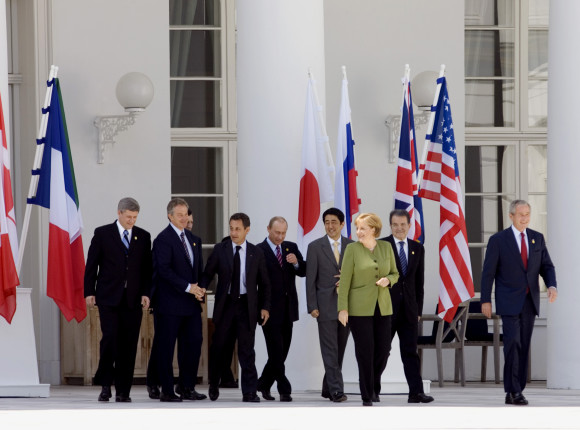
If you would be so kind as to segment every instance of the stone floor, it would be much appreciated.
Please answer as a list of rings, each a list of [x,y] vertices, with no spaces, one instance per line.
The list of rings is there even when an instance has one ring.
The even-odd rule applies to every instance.
[[[362,407],[359,395],[350,395],[346,403],[334,404],[322,398],[318,392],[294,392],[291,404],[264,400],[259,404],[249,404],[241,402],[241,392],[236,389],[222,389],[220,397],[215,403],[208,400],[168,404],[148,399],[145,386],[135,386],[131,394],[133,403],[97,403],[98,387],[51,386],[49,398],[0,398],[0,430],[57,428],[61,429],[116,429],[131,430],[175,428],[195,428],[207,430],[230,428],[238,430],[335,428],[342,429],[512,429],[580,429],[580,390],[559,390],[547,389],[545,383],[531,383],[524,392],[531,405],[524,407],[504,405],[503,387],[490,383],[468,383],[466,388],[449,382],[444,388],[432,387],[431,394],[436,398],[434,403],[422,405],[408,405],[406,395],[381,395],[381,402],[371,407]],[[207,393],[207,387],[199,386],[198,391]]]

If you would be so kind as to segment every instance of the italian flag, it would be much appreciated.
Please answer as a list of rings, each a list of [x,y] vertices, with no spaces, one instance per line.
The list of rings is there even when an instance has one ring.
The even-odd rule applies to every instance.
[[[85,267],[83,246],[81,233],[83,228],[64,110],[62,102],[59,80],[54,79],[45,138],[43,156],[40,170],[32,173],[40,175],[36,196],[28,202],[50,209],[47,285],[47,295],[54,299],[67,321],[71,321],[74,317],[80,323],[87,315],[84,297],[83,280]]]

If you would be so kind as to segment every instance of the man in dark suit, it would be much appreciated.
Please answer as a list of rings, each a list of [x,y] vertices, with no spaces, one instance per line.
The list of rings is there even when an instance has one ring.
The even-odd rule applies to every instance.
[[[296,288],[296,276],[305,277],[306,265],[296,244],[285,240],[288,224],[284,217],[276,216],[271,219],[267,228],[268,236],[263,242],[257,245],[264,252],[271,288],[271,317],[267,325],[262,326],[268,353],[268,360],[258,381],[258,389],[265,400],[275,400],[270,391],[275,380],[277,384],[277,388],[280,395],[280,401],[287,402],[292,401],[291,392],[291,384],[285,374],[285,363],[289,350],[292,338],[293,322],[299,320],[298,309],[298,300]]]
[[[217,273],[218,279],[215,294],[213,317],[215,328],[211,344],[209,368],[209,397],[214,402],[219,396],[220,373],[223,366],[224,349],[231,333],[236,332],[238,344],[238,356],[242,371],[242,390],[244,402],[260,402],[257,393],[257,376],[254,346],[256,326],[259,318],[263,327],[269,318],[271,291],[263,252],[256,246],[246,241],[246,237],[250,230],[250,219],[245,213],[236,213],[231,216],[229,221],[230,239],[216,244],[207,262],[203,275],[201,285],[206,288]]]
[[[408,403],[428,403],[434,401],[433,397],[424,394],[422,378],[420,372],[420,361],[417,351],[418,322],[422,313],[424,293],[424,260],[425,254],[423,245],[413,240],[408,240],[407,236],[411,226],[409,213],[405,210],[397,209],[391,212],[389,217],[392,234],[382,240],[388,241],[394,250],[399,278],[390,291],[393,309],[391,324],[391,339],[398,333],[400,348],[400,353],[409,390]]]
[[[129,198],[122,198],[118,205],[118,219],[111,224],[99,227],[95,231],[89,248],[84,277],[84,295],[88,306],[98,305],[102,334],[99,364],[94,381],[102,386],[98,401],[108,401],[111,397],[111,386],[114,380],[116,392],[116,402],[131,402],[130,391],[132,385],[137,347],[142,317],[142,308],[147,310],[150,304],[151,272],[152,263],[150,233],[135,226],[140,207],[136,200]]]
[[[496,313],[502,317],[504,350],[504,389],[506,393],[505,404],[527,405],[528,401],[522,394],[527,382],[528,357],[535,318],[540,312],[540,295],[539,276],[541,275],[548,288],[547,294],[549,303],[555,302],[557,296],[555,268],[551,260],[542,234],[527,227],[530,221],[530,204],[523,200],[515,200],[510,203],[509,216],[514,225],[491,236],[488,243],[482,272],[481,293],[482,312],[490,319],[492,312],[491,298],[492,286],[495,280],[495,295]]]
[[[347,397],[344,393],[344,385],[342,375],[342,363],[350,329],[339,323],[338,319],[337,292],[342,260],[346,246],[353,241],[341,235],[341,231],[345,224],[345,217],[343,212],[336,208],[330,208],[324,212],[322,218],[326,231],[326,235],[310,243],[307,252],[306,281],[307,308],[312,317],[317,319],[321,352],[325,371],[322,386],[322,397],[327,398],[334,402],[341,402],[346,401]]]
[[[163,402],[178,402],[184,400],[204,400],[206,396],[195,391],[202,340],[201,303],[205,296],[205,289],[198,286],[203,267],[201,239],[187,230],[188,205],[185,200],[174,197],[167,206],[167,213],[170,223],[157,237],[153,243],[153,261],[154,265],[153,298],[155,321],[155,335],[154,342],[158,373],[162,388],[159,399]],[[179,343],[178,351],[179,378],[181,386],[181,397],[174,393],[173,360],[176,341]]]

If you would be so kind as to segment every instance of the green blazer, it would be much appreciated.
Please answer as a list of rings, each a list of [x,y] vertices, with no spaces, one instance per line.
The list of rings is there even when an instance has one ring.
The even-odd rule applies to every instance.
[[[338,299],[338,311],[347,310],[350,316],[374,316],[377,300],[382,317],[393,313],[389,288],[398,281],[399,275],[393,250],[388,242],[377,240],[377,245],[372,252],[359,242],[350,243],[346,248],[342,263]],[[387,277],[391,283],[388,288],[377,286],[376,282],[383,277]]]

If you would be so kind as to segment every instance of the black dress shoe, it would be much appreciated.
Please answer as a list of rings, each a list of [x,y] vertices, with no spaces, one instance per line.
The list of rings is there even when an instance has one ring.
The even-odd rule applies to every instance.
[[[160,397],[161,398],[159,398],[161,402],[182,402],[182,398],[173,393],[169,394],[164,394],[166,393],[161,392]]]
[[[517,392],[519,393],[512,393],[512,403],[510,404],[517,405],[528,405],[528,401],[527,400],[521,392]]]
[[[373,399],[371,399],[373,403],[377,403],[380,402],[380,398],[379,395],[375,394],[374,393],[372,398]]]
[[[283,402],[291,402],[293,400],[290,394],[280,394],[280,401]]]
[[[175,384],[174,389],[176,395],[181,395],[183,390],[182,391],[182,386],[179,384]]]
[[[434,398],[423,393],[418,393],[416,394],[410,394],[408,398],[408,403],[429,403],[435,400],[434,399]]]
[[[513,397],[511,393],[506,393],[505,402],[505,404],[513,404]]]
[[[128,395],[122,394],[117,394],[115,398],[115,401],[118,402],[132,402],[132,400]]]
[[[243,397],[243,402],[259,403],[260,402],[260,398],[258,397],[256,393],[251,393],[249,394],[244,394]]]
[[[209,397],[211,401],[214,401],[218,399],[219,395],[219,390],[218,386],[214,385],[210,385],[208,391]]]
[[[272,396],[270,390],[262,389],[258,389],[259,392],[261,392],[262,396],[265,400],[272,401],[276,400],[274,399],[276,398]]]
[[[190,389],[186,388],[182,390],[182,392],[181,396],[183,400],[189,400],[194,401],[207,399],[207,396],[203,394],[199,393],[194,389]]]
[[[332,402],[332,395],[328,392],[324,392],[324,390],[321,394],[322,397],[328,399],[330,399]]]
[[[335,392],[337,393],[332,394],[330,398],[331,401],[337,403],[343,402],[347,400],[348,399],[346,395],[344,393],[340,392]]]
[[[110,386],[102,386],[102,388],[101,392],[98,397],[98,401],[103,402],[108,402],[111,397],[112,397],[111,390]]]
[[[154,399],[156,400],[160,398],[160,391],[158,387],[156,386],[149,386],[148,384],[147,388],[148,394],[150,399]]]
[[[365,406],[373,406],[373,402],[369,400],[365,401],[363,401],[362,405]]]
[[[232,381],[226,381],[228,382],[221,381],[219,385],[220,388],[239,388],[238,382],[234,380]]]

